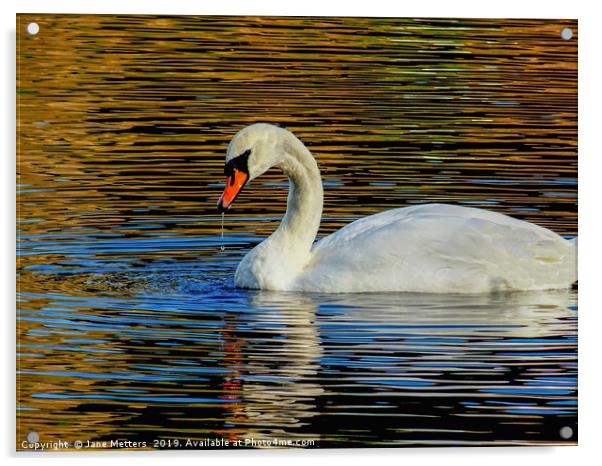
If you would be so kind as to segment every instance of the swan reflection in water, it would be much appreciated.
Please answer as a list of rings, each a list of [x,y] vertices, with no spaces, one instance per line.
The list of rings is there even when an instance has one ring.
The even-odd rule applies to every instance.
[[[240,354],[227,356],[230,360],[233,376],[228,378],[225,383],[230,395],[242,402],[231,405],[232,409],[228,423],[239,427],[229,434],[230,440],[247,439],[261,440],[290,439],[291,431],[298,431],[310,423],[310,418],[317,414],[316,399],[325,393],[319,381],[319,367],[322,354],[315,318],[316,304],[312,298],[301,294],[274,292],[258,292],[249,297],[249,306],[256,311],[240,313],[237,318],[237,331],[232,335],[251,335],[232,345],[232,341],[225,344],[230,350],[234,347],[240,350]],[[295,439],[307,438],[316,439],[315,435],[306,435],[296,432]]]
[[[411,293],[315,294],[261,291],[248,294],[249,312],[238,313],[236,327],[240,336],[238,362],[227,385],[237,389],[231,394],[240,400],[227,416],[233,438],[271,439],[276,438],[311,438],[317,440],[352,442],[354,436],[364,439],[377,425],[386,430],[373,439],[374,444],[416,443],[415,438],[407,439],[417,418],[427,422],[427,431],[444,435],[449,426],[442,422],[431,405],[451,396],[454,404],[461,400],[472,400],[471,405],[484,404],[493,399],[506,401],[459,419],[470,430],[470,418],[487,417],[494,423],[507,421],[508,416],[534,430],[543,420],[518,413],[508,415],[508,406],[522,408],[533,405],[521,393],[549,374],[563,375],[575,358],[565,350],[577,343],[565,338],[576,333],[575,294],[567,290],[542,292],[519,292],[484,295],[451,295]],[[351,428],[344,420],[365,414],[363,427]],[[545,390],[539,396],[542,405],[561,396],[547,396]],[[465,406],[458,404],[454,409],[463,410]]]

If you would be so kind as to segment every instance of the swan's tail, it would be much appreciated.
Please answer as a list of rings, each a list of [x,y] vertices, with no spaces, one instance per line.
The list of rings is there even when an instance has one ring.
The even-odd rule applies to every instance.
[[[575,258],[575,274],[574,279],[572,285],[574,287],[576,287],[577,282],[578,278],[577,261],[578,245],[578,238],[576,235],[575,237],[569,240],[574,247],[575,248],[574,252]]]

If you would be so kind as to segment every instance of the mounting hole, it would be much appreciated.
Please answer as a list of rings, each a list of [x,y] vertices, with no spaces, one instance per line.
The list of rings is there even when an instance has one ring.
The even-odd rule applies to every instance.
[[[26,436],[27,442],[31,443],[35,443],[39,442],[40,438],[38,433],[34,431],[30,431]]]
[[[561,438],[564,439],[570,439],[573,435],[573,430],[572,428],[568,426],[565,426],[561,428],[559,432]]]
[[[26,29],[29,35],[37,35],[40,29],[40,28],[38,24],[34,22],[30,22],[32,23],[27,24]]]
[[[561,38],[564,40],[570,40],[573,36],[573,32],[571,28],[563,28],[560,33]]]

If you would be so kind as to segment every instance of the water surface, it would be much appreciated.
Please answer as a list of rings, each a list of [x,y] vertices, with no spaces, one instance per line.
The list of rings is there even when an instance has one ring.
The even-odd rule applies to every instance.
[[[570,238],[577,234],[577,23],[563,20],[430,20],[343,18],[198,17],[23,15],[18,17],[18,156],[17,449],[28,432],[38,432],[41,440],[144,440],[151,449],[159,439],[295,440],[313,442],[313,447],[450,445],[519,445],[575,443],[577,428],[577,312],[575,291],[486,295],[356,294],[333,295],[253,292],[235,289],[232,279],[238,260],[276,227],[285,209],[287,181],[275,170],[248,185],[225,220],[225,250],[220,250],[221,220],[214,207],[223,185],[223,161],[228,141],[238,129],[257,121],[283,124],[301,138],[315,155],[324,177],[325,205],[320,237],[351,221],[390,208],[429,202],[445,202],[491,209],[539,224]],[[40,34],[28,37],[23,26],[32,20],[40,24]],[[573,28],[574,38],[565,42],[558,37],[563,26]],[[573,428],[574,436],[564,440],[558,433],[564,425]]]

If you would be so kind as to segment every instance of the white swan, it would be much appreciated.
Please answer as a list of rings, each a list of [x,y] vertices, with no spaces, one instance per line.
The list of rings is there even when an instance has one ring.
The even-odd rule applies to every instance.
[[[290,180],[287,210],[277,230],[247,254],[240,263],[235,274],[235,285],[244,288],[290,291],[345,292],[395,291],[450,293],[475,293],[505,290],[534,290],[567,288],[576,280],[576,244],[543,227],[488,210],[441,204],[430,204],[394,209],[363,218],[314,243],[321,217],[323,202],[323,190],[319,169],[311,153],[293,133],[273,125],[257,123],[240,130],[229,144],[226,157],[227,184],[217,206],[220,213],[229,208],[246,183],[275,166],[281,168]]]

